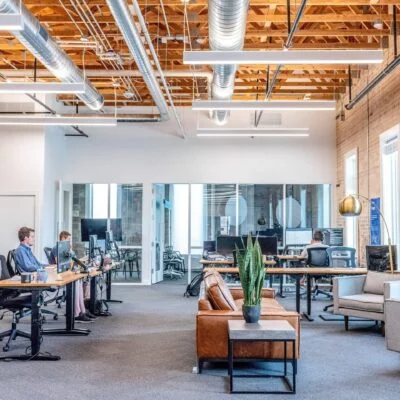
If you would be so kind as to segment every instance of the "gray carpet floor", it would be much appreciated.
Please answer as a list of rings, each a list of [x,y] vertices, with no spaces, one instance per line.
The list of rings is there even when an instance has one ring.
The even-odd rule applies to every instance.
[[[86,337],[44,337],[42,351],[60,355],[62,359],[57,362],[0,362],[0,399],[41,399],[152,399],[198,399],[207,400],[222,399],[265,398],[265,395],[231,395],[227,393],[228,384],[225,365],[211,365],[200,375],[191,372],[196,363],[195,350],[195,324],[196,298],[187,299],[182,296],[184,287],[178,282],[171,282],[149,287],[132,287],[120,286],[113,289],[114,297],[124,300],[124,304],[111,304],[113,316],[100,318],[90,326],[92,333]],[[313,322],[303,321],[301,335],[301,356],[297,378],[297,395],[269,395],[277,399],[395,399],[399,397],[400,371],[400,354],[386,350],[384,339],[371,323],[351,323],[351,331],[345,332],[342,322],[324,322],[318,318]],[[25,339],[17,339],[11,353],[23,353],[28,343]],[[290,296],[281,300],[287,309],[294,309],[294,297]],[[313,302],[315,314],[328,302],[324,300]],[[7,315],[0,323],[0,330],[8,329],[10,320]],[[29,317],[19,323],[22,329],[29,329]],[[57,322],[49,321],[46,326],[55,327],[63,321]]]

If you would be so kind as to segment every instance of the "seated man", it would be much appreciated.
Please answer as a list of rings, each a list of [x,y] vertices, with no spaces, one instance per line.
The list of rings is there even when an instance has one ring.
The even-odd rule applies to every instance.
[[[330,247],[322,243],[323,241],[323,233],[320,231],[315,231],[313,235],[313,240],[312,238],[311,244],[307,245],[303,250],[301,254],[301,256],[307,259],[308,258],[308,254],[307,249],[312,248],[326,248]]]
[[[18,232],[18,236],[20,243],[18,247],[15,252],[16,263],[21,273],[22,272],[35,272],[39,269],[43,268],[46,265],[39,262],[34,255],[31,248],[34,245],[35,233],[34,229],[26,227],[21,227]]]
[[[75,281],[75,321],[80,322],[92,322],[96,317],[85,309],[83,284],[82,280]],[[59,241],[70,241],[70,249],[73,254],[72,248],[71,235],[68,231],[62,231],[59,235]],[[50,259],[51,263],[56,264],[57,262],[57,246],[54,246],[51,252]]]

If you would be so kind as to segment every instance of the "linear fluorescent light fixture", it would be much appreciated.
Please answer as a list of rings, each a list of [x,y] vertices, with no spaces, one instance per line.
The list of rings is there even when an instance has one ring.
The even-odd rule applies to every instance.
[[[48,93],[71,94],[85,93],[85,87],[84,83],[47,83],[43,82],[39,83],[35,82],[2,82],[0,85],[0,94],[4,94],[35,93]]]
[[[270,65],[289,64],[373,64],[382,63],[384,58],[383,50],[291,50],[287,51],[279,50],[272,50],[268,51],[184,51],[183,64],[200,65],[229,64],[266,64]]]
[[[271,110],[276,111],[294,110],[299,111],[318,110],[322,111],[327,110],[336,110],[336,101],[266,101],[233,101],[211,100],[198,100],[192,102],[192,109],[196,111],[209,110],[232,110],[239,111],[246,110],[267,111]]]
[[[199,137],[211,137],[215,138],[220,137],[234,137],[238,138],[249,137],[307,137],[310,135],[307,133],[279,133],[275,132],[275,133],[272,132],[268,133],[264,132],[264,133],[257,132],[235,133],[223,133],[217,132],[215,133],[197,133],[198,138]]]
[[[21,14],[0,14],[0,31],[18,31],[23,30],[24,26],[23,20]]]
[[[26,117],[22,115],[17,117],[15,115],[11,116],[0,116],[0,125],[16,125],[23,126],[21,125],[38,126],[117,126],[117,118],[101,117],[80,117],[62,116],[40,117]]]

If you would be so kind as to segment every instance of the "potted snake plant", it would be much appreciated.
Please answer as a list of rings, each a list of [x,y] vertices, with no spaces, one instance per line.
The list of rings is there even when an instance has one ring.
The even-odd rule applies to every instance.
[[[260,316],[262,293],[262,289],[264,284],[265,272],[261,249],[257,237],[254,244],[251,235],[249,235],[247,239],[247,245],[242,249],[236,248],[236,255],[240,278],[242,289],[243,287],[244,300],[242,308],[243,316],[247,323],[257,323]]]

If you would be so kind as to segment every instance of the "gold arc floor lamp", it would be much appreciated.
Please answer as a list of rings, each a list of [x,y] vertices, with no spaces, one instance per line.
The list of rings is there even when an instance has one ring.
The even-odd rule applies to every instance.
[[[360,198],[367,200],[379,213],[384,223],[387,232],[388,240],[389,252],[390,270],[393,275],[394,271],[394,267],[392,249],[392,245],[389,231],[388,226],[384,217],[379,208],[367,197],[357,194],[349,194],[339,202],[339,212],[341,216],[348,217],[352,217],[359,216],[362,211],[362,206]]]

